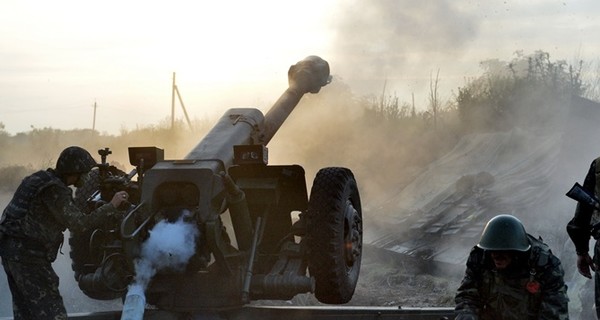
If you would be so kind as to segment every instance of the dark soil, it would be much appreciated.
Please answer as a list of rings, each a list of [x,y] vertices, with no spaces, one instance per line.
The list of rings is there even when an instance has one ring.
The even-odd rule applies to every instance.
[[[369,246],[364,251],[360,278],[354,296],[349,305],[420,307],[454,307],[454,295],[461,279],[445,275],[432,262],[420,261],[414,258],[386,252],[379,252]]]
[[[365,246],[363,253],[360,275],[353,299],[344,306],[390,306],[413,307],[454,307],[454,296],[461,279],[460,273],[461,266],[454,266],[447,269],[442,269],[431,262],[422,261],[409,257],[379,250],[369,246]],[[312,294],[301,294],[289,301],[259,301],[252,303],[259,305],[322,305]],[[453,276],[448,275],[452,271]]]

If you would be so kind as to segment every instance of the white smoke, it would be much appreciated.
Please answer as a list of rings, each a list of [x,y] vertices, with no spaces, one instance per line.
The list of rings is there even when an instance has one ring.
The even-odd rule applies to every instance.
[[[141,257],[135,261],[135,267],[136,275],[134,281],[129,287],[128,295],[133,293],[143,295],[143,294],[151,279],[160,270],[183,271],[191,257],[195,253],[197,240],[200,232],[194,223],[189,223],[184,221],[183,217],[190,213],[185,211],[176,222],[172,223],[165,220],[159,222],[150,232],[150,237],[142,244]]]

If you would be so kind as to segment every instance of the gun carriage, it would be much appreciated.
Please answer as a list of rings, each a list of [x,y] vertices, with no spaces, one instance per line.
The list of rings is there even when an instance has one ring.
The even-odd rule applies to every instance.
[[[125,189],[131,193],[131,205],[123,217],[87,234],[72,234],[70,241],[75,276],[82,291],[93,299],[111,299],[123,297],[136,276],[135,265],[141,254],[141,248],[159,222],[183,220],[199,229],[195,251],[183,271],[163,270],[154,275],[145,289],[146,302],[163,310],[182,311],[237,307],[259,299],[288,300],[301,293],[313,293],[320,302],[331,304],[344,304],[352,298],[360,270],[362,251],[362,212],[358,186],[351,170],[343,167],[326,167],[317,172],[308,196],[304,169],[298,165],[268,165],[267,145],[305,93],[316,93],[331,80],[328,63],[319,57],[310,56],[290,67],[288,74],[289,86],[266,114],[254,108],[236,108],[226,111],[209,133],[181,160],[165,160],[163,150],[155,147],[129,147],[130,164],[137,168],[128,174],[116,171],[106,164],[108,149],[100,150],[103,160],[95,180],[101,191],[92,194],[83,192],[78,198],[90,199],[93,206],[111,197],[114,192]],[[223,220],[231,220],[232,234],[226,227]]]

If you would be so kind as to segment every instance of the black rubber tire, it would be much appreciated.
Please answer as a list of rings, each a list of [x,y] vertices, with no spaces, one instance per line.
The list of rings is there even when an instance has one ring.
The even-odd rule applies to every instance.
[[[95,260],[90,251],[89,244],[93,230],[84,232],[71,232],[68,240],[70,248],[71,267],[74,273],[75,280],[78,282],[80,289],[85,295],[93,299],[100,300],[112,300],[120,297],[122,293],[116,292],[109,290],[103,290],[99,288],[96,290],[88,290],[82,287],[79,282],[80,278],[86,275],[95,273],[100,261]],[[92,209],[87,207],[87,200],[98,188],[100,178],[98,170],[94,169],[90,173],[89,179],[85,185],[77,189],[74,199],[77,206],[84,212],[88,212]]]
[[[94,273],[97,270],[86,266],[93,260],[90,255],[89,249],[87,248],[87,244],[89,243],[91,231],[84,233],[71,233],[69,239],[69,244],[71,248],[70,255],[72,262],[71,266],[74,272],[74,276],[79,285],[80,290],[88,297],[97,300],[111,300],[119,298],[124,293],[117,292],[107,289],[103,290],[101,284],[94,290],[89,290],[81,286],[79,279],[85,275]]]
[[[307,214],[307,234],[309,274],[315,278],[315,296],[321,303],[336,304],[343,304],[350,301],[354,293],[360,271],[362,252],[362,212],[359,191],[353,174],[348,168],[330,167],[321,169],[315,177],[311,191]]]

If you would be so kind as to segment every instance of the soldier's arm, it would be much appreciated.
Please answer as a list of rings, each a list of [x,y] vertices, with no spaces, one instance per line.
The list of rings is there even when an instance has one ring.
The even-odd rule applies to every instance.
[[[91,228],[98,227],[111,216],[118,214],[117,209],[110,203],[104,205],[100,207],[88,214],[84,214],[76,205],[72,197],[72,192],[70,188],[56,186],[52,186],[45,189],[40,196],[50,212],[55,218],[60,223],[71,231],[79,232],[83,232]]]
[[[467,267],[463,278],[455,296],[455,312],[458,317],[468,315],[477,316],[482,306],[481,295],[479,291],[479,284],[481,277],[480,270],[481,272],[481,265],[482,253],[479,249],[473,248],[469,256],[467,263]]]
[[[542,284],[541,293],[542,299],[540,309],[540,314],[539,319],[553,319],[564,320],[568,319],[568,304],[569,300],[567,294],[567,288],[564,281],[564,271],[558,258],[551,254],[549,260],[547,267],[544,270],[541,278]]]
[[[566,227],[568,235],[574,244],[578,254],[586,254],[589,250],[590,230],[591,232],[590,222],[593,211],[592,207],[586,204],[578,203],[575,212],[574,216],[569,222]],[[591,164],[588,172],[586,176],[582,187],[587,191],[594,195],[596,180],[595,176],[596,166],[595,159]]]

